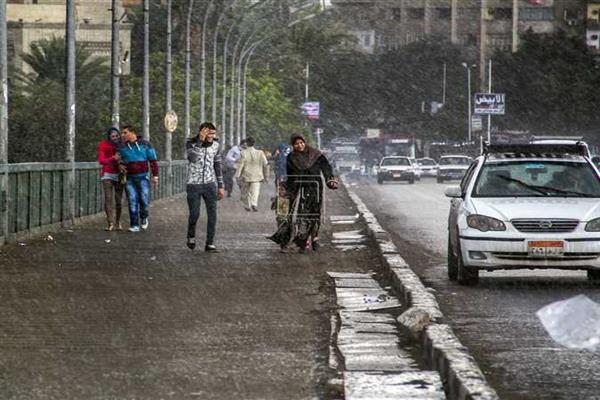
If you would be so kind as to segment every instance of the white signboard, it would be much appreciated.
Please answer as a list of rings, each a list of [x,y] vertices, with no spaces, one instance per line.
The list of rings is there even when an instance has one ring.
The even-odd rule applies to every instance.
[[[501,93],[476,93],[474,101],[474,113],[482,115],[505,115],[505,94]]]
[[[471,126],[472,130],[475,131],[481,131],[483,128],[482,120],[481,116],[477,115],[473,115],[472,117]]]
[[[381,133],[380,129],[368,129],[367,128],[366,133],[367,138],[379,138]]]
[[[314,120],[318,120],[320,115],[320,103],[318,102],[305,102],[302,106],[302,110],[304,115],[306,115],[309,119]]]

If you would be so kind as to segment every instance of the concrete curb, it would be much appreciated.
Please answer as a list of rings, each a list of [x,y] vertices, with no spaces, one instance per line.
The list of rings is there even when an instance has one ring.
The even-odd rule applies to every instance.
[[[398,318],[399,323],[409,329],[424,346],[426,359],[429,365],[440,373],[448,394],[448,398],[454,400],[495,400],[499,398],[494,389],[489,386],[481,370],[466,348],[460,342],[453,332],[450,326],[441,323],[443,316],[435,296],[428,290],[399,253],[390,236],[381,226],[375,217],[351,188],[346,185],[346,190],[366,222],[370,233],[376,241],[391,279],[393,287],[410,307],[407,311]]]

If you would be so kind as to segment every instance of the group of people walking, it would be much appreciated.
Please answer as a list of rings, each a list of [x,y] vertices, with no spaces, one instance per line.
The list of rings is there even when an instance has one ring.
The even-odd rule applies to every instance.
[[[186,191],[189,212],[186,242],[187,248],[196,249],[196,227],[200,214],[201,204],[204,200],[207,216],[207,229],[204,249],[208,252],[218,252],[215,242],[217,219],[217,202],[226,196],[231,197],[235,180],[240,190],[240,198],[246,211],[258,212],[261,183],[266,182],[269,172],[269,162],[264,152],[255,148],[255,140],[249,137],[228,151],[223,162],[221,145],[217,139],[217,129],[211,122],[200,124],[197,134],[187,140],[186,145],[187,172]],[[328,188],[337,190],[338,182],[326,157],[317,149],[310,146],[302,135],[293,135],[289,146],[281,143],[273,155],[277,195],[272,205],[277,214],[277,231],[268,238],[278,244],[284,252],[303,252],[310,248],[316,252],[320,246],[319,235],[323,205],[323,177]],[[101,142],[98,148],[98,160],[102,167],[101,179],[103,188],[108,231],[121,230],[122,192],[126,191],[130,220],[129,231],[134,232],[147,229],[149,224],[150,184],[158,185],[158,166],[156,152],[150,143],[138,137],[133,127],[125,125],[120,132],[115,127],[108,130],[106,139]]]

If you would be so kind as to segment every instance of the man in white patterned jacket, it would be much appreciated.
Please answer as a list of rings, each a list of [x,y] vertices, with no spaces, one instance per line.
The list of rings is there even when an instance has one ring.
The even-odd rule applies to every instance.
[[[186,188],[189,213],[187,240],[187,246],[193,250],[196,244],[195,236],[197,223],[200,213],[201,200],[204,199],[207,212],[207,230],[205,246],[205,252],[219,252],[214,242],[216,232],[217,214],[217,201],[224,198],[224,188],[220,147],[219,143],[215,140],[216,128],[211,122],[203,122],[200,127],[198,134],[186,142],[186,154],[188,162],[187,173],[187,184]]]

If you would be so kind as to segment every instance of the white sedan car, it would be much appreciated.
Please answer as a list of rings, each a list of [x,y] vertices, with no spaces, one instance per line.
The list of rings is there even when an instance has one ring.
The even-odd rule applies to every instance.
[[[447,187],[445,195],[452,198],[448,224],[448,272],[450,280],[457,280],[462,284],[477,284],[479,270],[516,269],[525,268],[582,269],[587,270],[589,280],[600,280],[600,177],[597,169],[584,154],[582,146],[543,146],[530,144],[526,145],[489,146],[484,155],[477,158],[468,169],[459,186]]]
[[[420,158],[416,160],[416,161],[419,168],[421,172],[422,177],[428,176],[426,177],[436,177],[438,172],[438,165],[433,158]]]
[[[391,156],[387,157],[384,157],[381,161],[378,168],[377,179],[378,184],[382,184],[386,181],[407,181],[411,184],[414,184],[415,180],[415,173],[413,164],[408,157],[400,156]]]
[[[472,158],[464,155],[445,155],[440,157],[437,172],[437,182],[442,183],[446,180],[458,180],[462,179],[467,169],[472,162]]]

